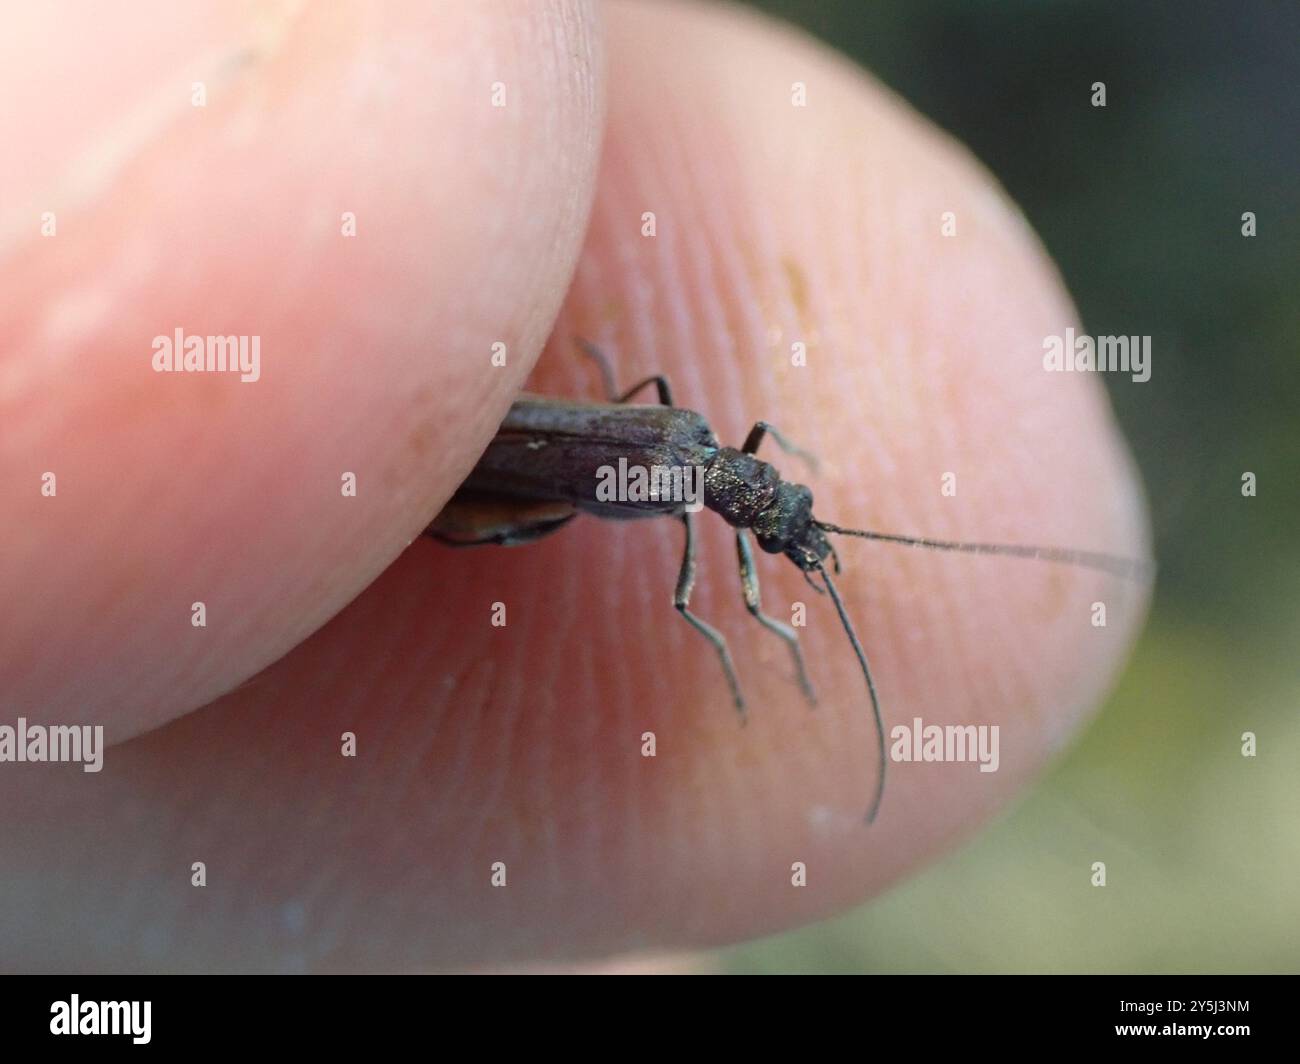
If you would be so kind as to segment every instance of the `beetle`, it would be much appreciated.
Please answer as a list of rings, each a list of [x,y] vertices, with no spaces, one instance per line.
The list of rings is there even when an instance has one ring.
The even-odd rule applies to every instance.
[[[514,402],[493,439],[458,491],[425,531],[427,535],[450,546],[521,545],[555,533],[581,512],[615,520],[673,516],[685,524],[685,545],[674,596],[674,607],[716,650],[738,713],[744,718],[745,703],[725,637],[689,609],[695,578],[695,512],[676,491],[655,491],[637,498],[610,496],[607,473],[615,464],[645,470],[694,470],[700,472],[703,505],[734,526],[743,594],[749,613],[790,647],[800,688],[811,702],[815,697],[795,630],[762,612],[757,573],[748,532],[766,553],[786,555],[817,593],[829,594],[866,680],[878,741],[878,772],[875,792],[866,819],[874,823],[883,796],[887,761],[884,720],[867,657],[831,574],[841,569],[828,533],[938,550],[1010,556],[1073,564],[1133,579],[1145,570],[1143,564],[1113,555],[1061,548],[948,541],[846,528],[813,516],[813,494],[807,486],[784,480],[775,467],[755,455],[766,438],[815,467],[817,462],[764,420],[754,423],[741,448],[723,447],[702,415],[674,405],[670,386],[664,375],[652,375],[619,394],[607,358],[595,347],[580,339],[577,346],[599,364],[609,401],[603,403],[521,394]],[[653,384],[658,405],[630,404],[633,397]]]

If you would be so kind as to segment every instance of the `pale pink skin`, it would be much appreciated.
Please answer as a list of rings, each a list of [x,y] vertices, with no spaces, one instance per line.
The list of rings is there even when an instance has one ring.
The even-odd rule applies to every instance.
[[[225,5],[118,19],[13,53],[0,129],[0,379],[0,719],[103,724],[112,742],[99,775],[64,766],[0,765],[0,955],[9,969],[392,969],[520,963],[729,942],[799,924],[857,903],[954,844],[1025,788],[1105,695],[1142,620],[1146,590],[1095,573],[1030,562],[931,554],[841,539],[842,589],[871,656],[888,720],[1001,725],[1000,771],[951,764],[893,765],[879,822],[861,824],[876,775],[863,679],[831,609],[784,559],[760,558],[765,606],[778,618],[807,602],[806,650],[822,703],[811,711],[792,682],[786,649],[744,613],[729,528],[703,514],[695,610],[729,634],[752,720],[739,728],[714,654],[671,608],[682,530],[669,520],[622,525],[585,518],[531,548],[452,551],[416,537],[472,465],[556,327],[530,390],[596,398],[597,375],[569,346],[575,333],[608,345],[623,383],[660,370],[731,445],[763,417],[823,458],[818,475],[766,446],[763,455],[815,491],[818,516],[849,525],[951,538],[1055,543],[1142,557],[1148,542],[1141,492],[1097,380],[1041,370],[1043,336],[1081,326],[1053,268],[1016,210],[968,155],[840,57],[777,25],[731,9],[652,4],[372,3],[314,5],[254,27]],[[175,329],[262,335],[260,382],[152,373],[150,339]],[[58,237],[38,235],[42,210],[58,212]],[[190,107],[190,82],[207,81],[208,107]],[[341,212],[356,212],[358,237],[339,237]],[[342,472],[358,474],[358,498],[340,496]],[[190,887],[191,862],[206,862],[208,886]],[[509,887],[490,886],[492,862],[506,862]],[[507,84],[507,107],[490,107],[491,82]],[[791,106],[791,83],[807,83],[808,107]],[[39,494],[45,470],[58,474],[56,499]],[[791,863],[807,864],[808,886],[791,887]],[[790,366],[794,341],[807,343],[808,366]],[[341,733],[351,731],[360,756],[340,757]],[[940,236],[943,211],[956,213],[957,237]],[[1091,625],[1092,602],[1107,603],[1107,627]],[[489,365],[496,340],[507,343],[507,367]],[[190,605],[202,600],[208,627],[191,627]],[[640,756],[645,731],[656,733],[657,757]],[[655,212],[657,236],[642,237],[642,212]]]

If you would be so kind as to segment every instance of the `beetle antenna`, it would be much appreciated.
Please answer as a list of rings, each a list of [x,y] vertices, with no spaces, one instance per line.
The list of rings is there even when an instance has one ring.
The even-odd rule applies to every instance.
[[[1017,557],[1069,564],[1107,572],[1125,579],[1146,581],[1152,574],[1155,564],[1103,553],[1053,547],[949,541],[844,528],[827,522],[813,521],[814,525],[822,531],[909,546],[946,551]]]
[[[815,567],[820,573],[839,615],[841,621],[862,669],[870,696],[878,740],[878,777],[874,798],[866,816],[867,824],[874,822],[883,796],[887,760],[885,730],[878,697],[865,652],[861,644],[838,591],[826,568],[817,560]]]

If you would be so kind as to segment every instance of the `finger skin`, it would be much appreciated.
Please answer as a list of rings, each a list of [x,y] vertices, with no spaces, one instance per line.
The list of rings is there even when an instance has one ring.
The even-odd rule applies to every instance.
[[[221,10],[191,4],[187,15],[136,7],[130,19],[77,15],[69,49],[24,49],[30,68],[8,72],[40,105],[6,114],[6,142],[33,165],[10,177],[0,209],[0,568],[0,686],[5,710],[37,721],[102,723],[114,740],[154,727],[233,688],[302,640],[363,589],[416,536],[472,465],[542,347],[571,276],[590,207],[602,106],[594,9],[582,3],[506,1],[491,3],[348,3]],[[183,334],[257,337],[261,364],[250,374],[155,372],[153,339]],[[65,39],[30,12],[17,28],[32,40]],[[56,217],[54,237],[38,234],[42,210]],[[207,106],[192,106],[195,83],[205,87]],[[505,107],[492,106],[495,82],[504,85]],[[53,473],[56,495],[42,494],[44,474]],[[92,101],[83,110],[63,106],[68,96]]]
[[[840,585],[872,660],[888,723],[999,724],[999,771],[949,763],[893,764],[878,822],[862,824],[874,782],[874,744],[863,681],[832,611],[782,558],[759,558],[765,608],[780,620],[806,602],[805,644],[821,703],[810,710],[792,680],[787,651],[744,612],[730,530],[704,514],[694,610],[728,634],[751,708],[748,726],[738,726],[715,656],[670,607],[682,539],[676,523],[576,521],[561,534],[520,550],[452,551],[419,541],[330,624],[244,688],[161,730],[109,751],[104,773],[6,789],[14,822],[32,827],[9,844],[13,903],[0,908],[14,955],[79,966],[394,970],[536,961],[733,941],[821,917],[874,893],[969,832],[1021,789],[1064,744],[1110,684],[1144,611],[1144,591],[1086,571],[990,558],[928,554],[845,540]],[[785,29],[729,8],[619,3],[608,8],[609,120],[591,232],[553,342],[529,386],[556,394],[597,395],[596,374],[569,350],[575,332],[611,349],[623,383],[664,370],[680,404],[705,412],[722,440],[734,443],[761,417],[822,458],[817,477],[765,450],[786,476],[812,484],[819,516],[846,524],[950,538],[1055,543],[1140,556],[1146,549],[1145,517],[1130,463],[1095,381],[1042,371],[1042,338],[1077,322],[1057,277],[1023,222],[969,157],[847,64]],[[192,861],[207,862],[208,886],[188,886]],[[794,81],[808,85],[808,108],[790,106]],[[357,757],[339,756],[344,731],[357,734]],[[956,213],[958,236],[939,236],[945,210]],[[1093,602],[1108,603],[1107,627],[1091,625]],[[793,342],[807,343],[807,366],[791,365]],[[655,212],[656,236],[642,236],[643,212]],[[946,472],[956,473],[957,495],[940,494]],[[806,867],[807,886],[791,885],[795,862]],[[494,862],[505,866],[506,886],[492,886]]]

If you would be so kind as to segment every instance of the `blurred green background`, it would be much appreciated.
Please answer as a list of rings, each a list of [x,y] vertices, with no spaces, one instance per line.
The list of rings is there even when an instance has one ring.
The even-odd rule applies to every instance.
[[[714,960],[724,971],[1097,972],[1300,971],[1300,492],[1300,3],[1168,3],[1109,0],[754,0],[849,55],[973,150],[1021,206],[1058,264],[1090,333],[1152,335],[1153,376],[1145,385],[1102,374],[1149,491],[1160,572],[1150,623],[1117,692],[1074,749],[1021,803],[957,852],[850,916],[723,952]],[[1092,888],[1087,871],[1093,859],[1107,860],[1108,887]],[[1242,732],[1258,735],[1258,757],[1241,757]],[[1106,82],[1107,108],[1092,108],[1090,85]],[[1242,212],[1255,211],[1259,235],[1242,237]],[[1242,498],[1241,475],[1257,475],[1258,497]]]

